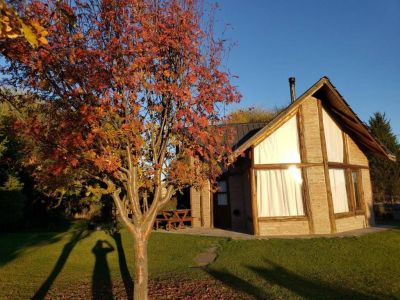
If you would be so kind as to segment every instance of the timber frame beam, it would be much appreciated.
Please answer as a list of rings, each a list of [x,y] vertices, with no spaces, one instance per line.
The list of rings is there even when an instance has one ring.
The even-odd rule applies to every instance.
[[[325,179],[326,189],[327,193],[327,197],[329,216],[330,223],[331,233],[336,233],[337,229],[336,228],[336,223],[334,214],[332,194],[329,175],[329,168],[328,164],[327,151],[324,126],[323,122],[322,105],[320,98],[317,100],[318,110],[318,115],[320,131],[320,135],[321,145],[323,160]]]
[[[279,164],[260,164],[254,165],[253,169],[261,170],[280,169],[286,169],[293,166],[299,168],[308,167],[323,166],[323,163],[283,163]]]
[[[302,186],[303,196],[303,204],[305,209],[305,213],[307,217],[309,226],[309,233],[312,234],[315,232],[313,219],[311,207],[311,200],[309,192],[308,179],[307,170],[303,167],[307,167],[313,165],[313,164],[308,163],[307,150],[305,143],[304,132],[305,131],[303,115],[303,105],[300,105],[299,109],[297,113],[297,120],[299,139],[300,155],[303,166],[300,166],[302,174],[303,182]]]

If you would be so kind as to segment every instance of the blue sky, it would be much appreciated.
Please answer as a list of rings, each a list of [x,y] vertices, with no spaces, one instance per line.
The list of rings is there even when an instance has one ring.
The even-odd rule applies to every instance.
[[[289,101],[288,77],[295,76],[297,95],[301,94],[321,77],[327,75],[332,82],[362,120],[366,122],[375,111],[385,112],[391,123],[395,134],[400,135],[400,0],[337,0],[333,1],[323,0],[287,0],[283,1],[257,0],[218,0],[219,8],[216,16],[217,22],[216,30],[222,30],[228,23],[228,30],[225,36],[237,44],[230,52],[227,63],[230,72],[240,77],[235,82],[243,96],[242,102],[234,107],[258,106],[267,108],[276,106],[287,105]]]

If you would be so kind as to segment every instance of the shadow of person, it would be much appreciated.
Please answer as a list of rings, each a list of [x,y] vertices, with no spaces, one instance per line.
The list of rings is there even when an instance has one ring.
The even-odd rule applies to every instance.
[[[70,240],[65,244],[61,253],[56,263],[51,272],[47,278],[42,284],[38,290],[32,298],[32,299],[37,300],[44,299],[53,283],[62,270],[68,258],[78,241],[88,236],[90,234],[82,229],[78,229],[80,230],[75,231],[72,236]]]
[[[113,238],[116,244],[118,254],[119,266],[127,297],[128,300],[132,300],[133,298],[133,293],[134,289],[132,277],[131,276],[127,265],[126,258],[122,242],[121,235],[119,232],[116,232],[111,235]]]
[[[96,259],[92,279],[92,299],[113,299],[112,290],[112,286],[110,272],[106,256],[110,252],[114,251],[114,247],[107,241],[103,240],[98,240],[95,246],[93,247],[92,252],[95,256]]]

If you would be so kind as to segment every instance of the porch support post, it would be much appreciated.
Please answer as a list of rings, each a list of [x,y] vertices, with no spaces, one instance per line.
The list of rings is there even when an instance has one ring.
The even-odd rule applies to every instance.
[[[200,189],[200,221],[201,227],[204,227],[204,207],[203,203],[204,199],[203,194],[203,185]]]
[[[259,231],[258,212],[257,202],[256,189],[256,178],[255,169],[253,168],[254,164],[254,148],[251,148],[251,166],[249,170],[250,182],[251,200],[252,214],[253,234],[255,235],[259,235]]]
[[[209,202],[210,208],[210,228],[214,228],[214,193],[211,192],[212,188],[210,184],[210,195],[209,199],[210,203]]]

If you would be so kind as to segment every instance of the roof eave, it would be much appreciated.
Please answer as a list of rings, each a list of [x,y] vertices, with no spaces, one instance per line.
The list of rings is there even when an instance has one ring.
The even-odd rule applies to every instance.
[[[239,147],[234,150],[233,154],[235,158],[250,148],[255,146],[260,138],[268,133],[268,131],[273,131],[275,127],[283,118],[297,109],[307,97],[315,95],[324,85],[331,89],[338,98],[341,101],[347,106],[349,110],[356,120],[356,122],[362,126],[369,139],[373,142],[375,147],[372,147],[371,151],[387,158],[392,161],[396,161],[396,156],[391,153],[386,148],[370,131],[368,127],[361,120],[346,101],[337,90],[330,81],[328,77],[325,76],[320,79],[285,109],[280,113],[271,121],[263,128],[260,130],[253,136]]]
[[[369,128],[358,116],[352,109],[351,107],[344,98],[330,81],[327,77],[323,77],[326,79],[326,86],[329,87],[336,97],[345,104],[345,105],[349,110],[355,119],[356,119],[357,123],[361,125],[364,130],[364,134],[370,139],[370,141],[374,142],[375,149],[373,149],[369,148],[369,150],[380,156],[384,157],[392,161],[396,161],[396,156],[391,153],[371,132]]]
[[[234,150],[233,154],[235,158],[240,155],[248,149],[253,146],[255,146],[256,142],[259,138],[261,136],[265,134],[278,123],[282,119],[287,115],[297,109],[305,99],[313,94],[319,89],[328,81],[329,81],[327,77],[323,77],[319,80],[300,96],[285,109],[282,111],[262,129],[258,132],[251,138],[247,142],[243,144],[235,150]]]

